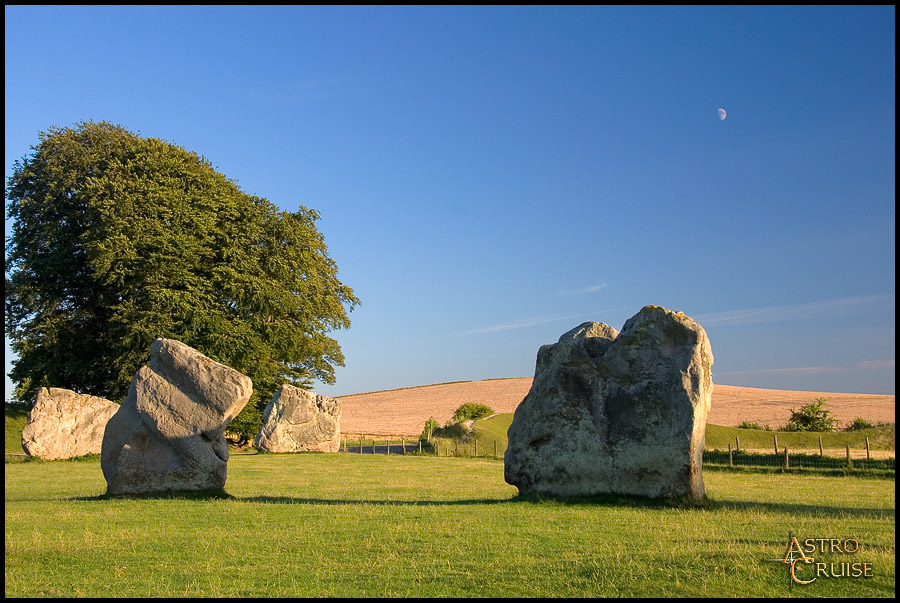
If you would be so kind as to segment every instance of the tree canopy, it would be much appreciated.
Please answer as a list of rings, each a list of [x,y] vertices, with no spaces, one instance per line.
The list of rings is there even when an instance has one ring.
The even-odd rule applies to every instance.
[[[254,381],[254,398],[232,425],[249,436],[260,426],[261,409],[284,382],[308,388],[314,379],[334,383],[334,366],[344,366],[340,346],[327,332],[350,327],[348,314],[360,301],[337,278],[338,271],[316,226],[318,212],[301,206],[296,212],[281,211],[266,199],[247,194],[198,155],[159,139],[143,138],[114,124],[87,122],[72,128],[52,128],[42,133],[32,155],[16,163],[7,184],[7,216],[13,220],[6,246],[5,277],[5,330],[18,357],[10,373],[19,401],[33,398],[40,387],[60,387],[115,400],[123,399],[135,371],[149,359],[150,343],[160,337],[180,340],[215,360],[243,372]]]

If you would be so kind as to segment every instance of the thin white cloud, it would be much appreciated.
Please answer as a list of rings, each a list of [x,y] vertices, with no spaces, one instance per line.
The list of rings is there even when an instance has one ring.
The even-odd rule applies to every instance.
[[[606,309],[594,312],[560,316],[549,316],[535,317],[512,322],[504,323],[477,328],[461,332],[459,335],[477,335],[522,329],[549,323],[567,320],[586,319],[598,320],[598,318],[610,313],[628,309],[628,307],[620,307],[622,308]],[[572,327],[577,326],[573,324]]]
[[[895,360],[875,360],[873,361],[863,361],[855,365],[857,368],[868,369],[889,369],[893,370],[895,367]]]
[[[791,368],[771,369],[765,369],[741,371],[736,371],[720,373],[714,373],[715,377],[720,377],[727,376],[731,377],[736,376],[771,376],[775,375],[784,376],[796,376],[820,374],[837,373],[845,371],[846,367],[795,367]]]
[[[870,296],[854,296],[792,305],[755,308],[703,314],[694,317],[703,327],[710,326],[733,325],[815,319],[844,315],[850,313],[885,308],[892,303],[890,295],[872,295]]]
[[[579,289],[561,291],[557,292],[557,295],[579,295],[593,293],[604,289],[609,285],[605,282],[598,284]]]
[[[535,317],[513,322],[498,324],[464,331],[461,335],[475,335],[522,329],[548,323],[569,319],[583,318],[594,314],[580,314],[576,315],[546,317]]]
[[[769,369],[764,369],[715,373],[715,377],[730,376],[797,376],[841,373],[849,370],[860,369],[893,369],[895,365],[895,360],[875,360],[873,361],[863,361],[846,366],[832,366],[800,367]]]

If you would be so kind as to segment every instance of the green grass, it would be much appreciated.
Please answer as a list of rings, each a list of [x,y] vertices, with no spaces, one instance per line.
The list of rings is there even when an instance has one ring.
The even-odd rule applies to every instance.
[[[507,446],[507,433],[513,418],[513,413],[501,413],[488,418],[475,421],[473,425],[473,430],[479,443],[487,454],[493,454],[495,447],[501,458]]]
[[[894,597],[895,588],[895,482],[857,478],[705,472],[708,501],[703,505],[670,504],[615,497],[565,501],[516,497],[516,489],[503,482],[503,461],[489,459],[341,454],[232,454],[224,496],[196,497],[107,498],[98,461],[9,463],[5,472],[5,593],[7,597],[58,596],[356,597],[731,596]],[[789,531],[802,538],[857,538],[862,548],[855,556],[822,555],[820,561],[865,561],[873,564],[873,579],[820,579],[809,586],[788,588],[787,566],[762,560],[784,556]]]
[[[20,456],[24,451],[22,444],[22,432],[28,420],[29,412],[24,405],[7,405],[5,408],[5,452],[15,453],[12,455],[5,455],[6,462],[21,462],[28,458]]]
[[[786,467],[784,454],[726,451],[715,450],[703,452],[703,468],[749,471],[768,470],[783,472],[810,472],[834,475],[854,475],[895,479],[895,458],[879,459],[855,459],[848,465],[846,459],[825,455],[802,453],[791,453]]]
[[[512,413],[495,414],[488,418],[475,420],[472,425],[472,431],[475,437],[468,436],[466,430],[461,425],[456,424],[437,430],[435,435],[432,439],[432,448],[439,456],[475,456],[477,443],[477,456],[490,456],[498,458],[502,458],[507,446],[507,433],[513,417]]]
[[[874,428],[862,430],[821,433],[815,432],[789,432],[743,429],[735,427],[726,427],[708,424],[706,432],[706,449],[727,449],[729,443],[733,449],[736,445],[735,437],[739,438],[741,449],[774,449],[774,438],[777,437],[779,449],[786,445],[790,449],[818,449],[820,435],[824,449],[844,449],[847,444],[854,450],[865,449],[868,436],[871,450],[895,450],[895,426]]]

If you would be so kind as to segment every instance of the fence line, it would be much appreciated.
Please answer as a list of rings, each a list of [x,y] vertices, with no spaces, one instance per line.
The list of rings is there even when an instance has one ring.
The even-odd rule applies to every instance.
[[[501,448],[495,439],[492,445],[478,444],[477,440],[461,443],[455,440],[439,439],[421,440],[418,436],[374,434],[342,434],[339,451],[358,454],[428,454],[436,456],[456,456],[498,458],[502,458],[506,448]]]
[[[404,435],[366,434],[341,434],[339,451],[343,452],[363,454],[396,454],[419,453],[423,452],[421,444],[417,436]]]
[[[816,468],[839,469],[849,468],[866,469],[895,469],[895,458],[872,459],[870,444],[866,437],[865,458],[854,458],[853,453],[862,454],[863,450],[852,450],[849,445],[845,446],[844,454],[840,456],[827,456],[819,438],[819,454],[793,451],[777,442],[777,435],[773,435],[773,448],[769,452],[747,451],[739,448],[740,444],[736,438],[736,448],[729,444],[727,450],[707,450],[703,452],[703,462],[714,465],[802,468]],[[442,457],[456,456],[498,458],[502,459],[505,452],[495,439],[492,444],[478,446],[477,439],[467,442],[445,439],[420,440],[417,436],[374,434],[342,434],[340,451],[361,454],[427,454]]]
[[[703,452],[703,462],[714,465],[802,468],[843,469],[849,468],[862,469],[876,469],[895,470],[895,458],[873,459],[868,446],[865,451],[865,458],[854,458],[849,445],[845,446],[844,456],[829,456],[824,454],[824,450],[820,454],[805,452],[791,452],[788,446],[781,446],[776,453],[756,452],[733,449],[729,443],[727,451],[717,450],[708,450]]]

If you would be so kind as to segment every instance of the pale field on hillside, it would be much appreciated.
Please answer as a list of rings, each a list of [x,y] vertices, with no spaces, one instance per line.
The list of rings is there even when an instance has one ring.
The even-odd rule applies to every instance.
[[[532,377],[523,377],[424,386],[372,393],[358,394],[341,397],[342,403],[341,431],[346,434],[387,435],[420,435],[428,418],[433,417],[443,426],[452,416],[456,408],[469,401],[486,404],[498,413],[512,413],[531,388]],[[790,417],[791,408],[798,409],[804,404],[821,397],[827,400],[825,407],[843,425],[860,416],[872,423],[880,422],[895,423],[895,395],[879,395],[779,390],[715,385],[708,423],[725,426],[736,426],[745,420],[770,425],[773,429],[784,425]]]

